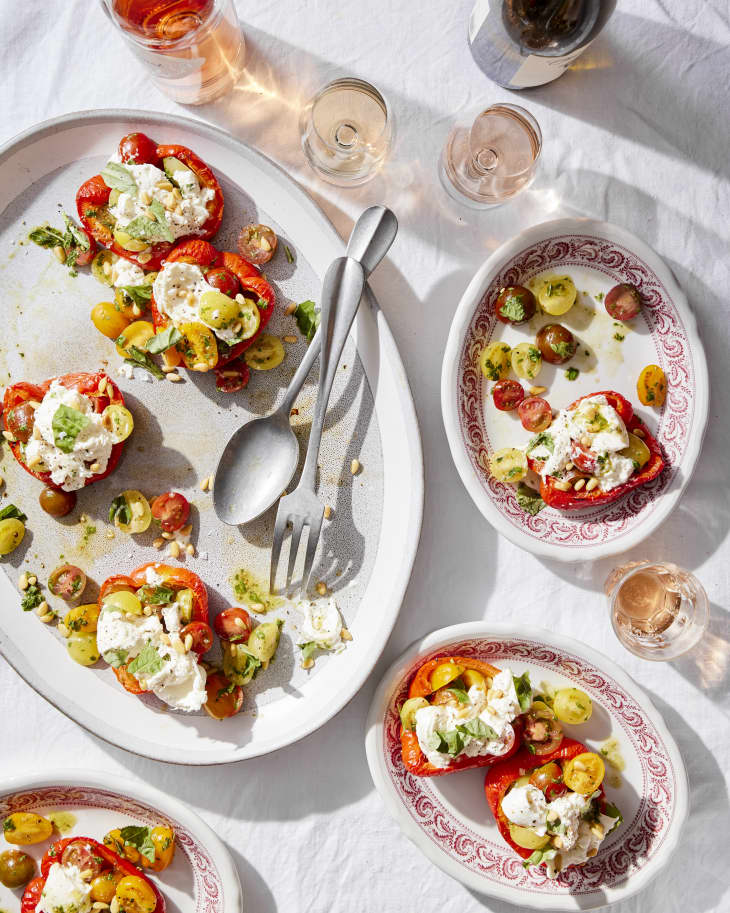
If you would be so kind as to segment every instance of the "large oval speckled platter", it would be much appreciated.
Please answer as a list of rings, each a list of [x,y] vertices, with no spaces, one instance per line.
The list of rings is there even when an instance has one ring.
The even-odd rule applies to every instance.
[[[183,492],[192,503],[194,556],[180,562],[201,576],[208,587],[212,616],[229,605],[252,603],[250,592],[267,581],[275,508],[247,527],[231,528],[216,521],[211,496],[200,491],[200,481],[212,472],[224,442],[243,420],[266,413],[279,402],[307,343],[287,344],[285,361],[275,371],[255,372],[247,388],[235,395],[216,392],[214,376],[186,374],[181,384],[119,376],[115,347],[95,330],[88,317],[91,307],[110,293],[84,270],[75,279],[44,250],[26,241],[29,229],[46,221],[60,223],[59,206],[74,214],[74,195],[83,180],[99,171],[124,134],[141,129],[159,142],[188,144],[214,169],[225,195],[225,216],[214,243],[221,249],[234,249],[238,229],[250,221],[269,223],[293,253],[293,262],[279,254],[265,269],[277,293],[277,308],[269,327],[275,335],[299,335],[294,319],[283,314],[288,303],[318,298],[321,275],[344,246],[329,222],[306,194],[271,161],[222,132],[198,121],[143,112],[84,112],[44,123],[11,141],[0,153],[0,282],[4,331],[0,346],[0,384],[42,380],[71,371],[107,370],[119,385],[135,418],[135,430],[113,475],[81,492],[74,512],[53,522],[37,505],[41,484],[23,471],[5,446],[0,464],[5,483],[3,503],[16,503],[28,516],[26,540],[3,564],[0,651],[25,679],[57,707],[96,734],[128,750],[163,760],[191,764],[221,763],[261,755],[306,736],[336,713],[357,691],[376,662],[395,621],[415,556],[422,515],[423,469],[416,416],[402,363],[383,315],[368,291],[345,349],[333,389],[320,459],[319,492],[333,512],[323,531],[314,574],[330,588],[353,638],[342,653],[320,656],[312,670],[302,670],[296,641],[300,616],[287,602],[272,609],[266,618],[281,617],[285,622],[276,661],[246,688],[243,712],[222,723],[205,715],[171,712],[154,697],[136,698],[124,692],[104,663],[87,669],[72,662],[58,633],[21,610],[16,578],[26,569],[43,579],[63,560],[82,566],[92,581],[83,601],[95,598],[98,585],[107,577],[161,558],[153,546],[154,530],[134,537],[115,532],[107,519],[110,500],[123,489],[136,488],[151,496],[171,488]],[[305,443],[316,390],[316,366],[297,400],[293,428]],[[363,465],[359,475],[349,473],[354,457]]]

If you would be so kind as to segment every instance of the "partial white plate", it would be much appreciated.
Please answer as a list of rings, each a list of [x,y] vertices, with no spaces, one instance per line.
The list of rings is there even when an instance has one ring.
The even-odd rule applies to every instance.
[[[184,384],[152,384],[116,377],[117,358],[112,345],[95,331],[88,318],[90,307],[109,292],[84,273],[73,280],[46,251],[21,241],[34,224],[57,217],[58,202],[72,213],[77,186],[98,170],[126,132],[142,129],[160,142],[188,144],[215,170],[226,195],[224,223],[214,242],[231,250],[241,225],[250,220],[270,222],[296,255],[292,266],[280,255],[266,268],[281,301],[271,324],[273,333],[290,334],[296,325],[284,313],[286,300],[318,299],[320,278],[333,258],[343,253],[343,243],[325,216],[296,183],[269,159],[201,121],[137,111],[77,113],[38,125],[0,149],[0,254],[8,344],[0,352],[2,381],[40,380],[73,370],[95,370],[106,361],[136,414],[135,431],[114,474],[83,492],[73,515],[53,523],[37,506],[40,485],[4,453],[2,468],[8,494],[29,516],[27,541],[3,565],[14,583],[23,569],[51,571],[60,555],[84,568],[95,583],[161,557],[152,546],[153,530],[140,536],[105,538],[109,500],[120,490],[137,487],[149,495],[174,487],[194,502],[197,554],[184,562],[207,582],[212,614],[237,601],[229,578],[239,566],[267,581],[274,511],[239,532],[219,523],[197,484],[213,468],[219,448],[239,423],[274,406],[307,345],[289,346],[281,370],[255,373],[248,388],[235,396],[216,393],[212,377],[186,375]],[[353,638],[342,653],[320,657],[311,673],[300,669],[295,612],[288,615],[276,661],[247,687],[243,712],[221,724],[206,716],[169,712],[153,698],[138,699],[122,691],[109,667],[86,669],[69,660],[61,636],[19,609],[19,592],[0,574],[0,593],[6,606],[0,636],[0,651],[28,683],[62,711],[95,734],[127,750],[156,759],[185,764],[223,763],[263,755],[308,735],[336,714],[360,688],[379,657],[396,619],[409,578],[420,532],[423,496],[423,465],[417,420],[405,372],[387,323],[370,291],[358,313],[332,395],[321,455],[320,492],[335,511],[322,536],[318,572],[333,591]],[[315,369],[299,400],[299,432],[304,442],[313,403]],[[83,540],[82,512],[98,529],[89,543]],[[348,469],[352,457],[360,456],[364,471],[352,478]]]
[[[443,418],[452,456],[464,485],[482,514],[503,536],[536,555],[564,561],[592,560],[624,552],[649,536],[673,510],[689,480],[701,450],[708,412],[709,384],[705,355],[688,301],[664,262],[643,241],[616,225],[583,219],[565,219],[536,225],[506,242],[489,257],[466,289],[454,317],[443,360],[441,392]],[[535,383],[549,388],[544,394],[555,412],[585,394],[611,389],[625,395],[662,445],[669,465],[656,480],[603,507],[564,512],[546,508],[533,518],[518,506],[512,486],[495,481],[488,472],[489,455],[504,446],[523,446],[531,436],[521,426],[516,412],[499,412],[490,400],[491,383],[482,376],[477,359],[487,344],[497,338],[513,345],[534,339],[537,328],[551,322],[563,323],[579,340],[578,354],[569,364],[580,369],[578,380],[568,381],[564,366],[544,365]],[[548,271],[571,275],[579,292],[577,304],[562,318],[539,314],[524,326],[508,326],[495,319],[495,300],[502,286],[527,283]],[[645,302],[640,316],[627,325],[614,324],[599,298],[620,281],[637,285]],[[642,367],[659,363],[668,378],[668,396],[661,410],[640,406],[635,385]]]
[[[369,712],[366,736],[367,758],[373,780],[388,809],[408,837],[440,868],[473,890],[525,907],[547,910],[591,910],[630,897],[642,889],[671,858],[679,840],[688,811],[688,782],[681,756],[659,713],[633,680],[605,656],[575,640],[537,629],[483,622],[456,625],[436,631],[411,646],[387,671],[376,691]],[[501,838],[484,796],[484,770],[477,769],[435,778],[414,777],[401,762],[399,711],[413,676],[422,663],[436,656],[461,654],[478,658],[520,674],[527,669],[535,689],[544,681],[555,687],[576,686],[589,693],[595,710],[586,725],[564,727],[567,734],[596,750],[608,737],[617,736],[626,766],[619,789],[606,785],[607,797],[620,808],[625,821],[607,838],[597,856],[583,866],[566,869],[556,880],[549,880],[538,868],[524,869],[521,860]]]
[[[60,835],[56,831],[48,842],[21,848],[39,862],[49,845],[62,837],[83,836],[101,841],[106,833],[113,828],[134,825],[152,826],[166,824],[174,828],[177,845],[173,862],[162,873],[148,873],[165,897],[167,913],[243,913],[243,897],[239,877],[227,848],[202,819],[179,801],[146,784],[113,776],[114,789],[109,789],[110,775],[72,769],[49,773],[28,774],[0,784],[0,820],[15,811],[34,812],[43,815],[56,811],[69,812],[77,819],[71,830]],[[14,892],[0,884],[0,908],[14,910],[23,891]]]

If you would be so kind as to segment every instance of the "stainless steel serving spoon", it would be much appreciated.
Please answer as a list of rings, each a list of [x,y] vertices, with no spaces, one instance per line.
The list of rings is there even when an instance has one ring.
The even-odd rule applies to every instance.
[[[299,462],[299,442],[291,427],[290,415],[293,404],[321,349],[321,330],[318,329],[286,391],[281,405],[268,416],[252,420],[241,426],[230,438],[218,462],[214,478],[213,498],[214,508],[219,519],[229,525],[245,524],[257,518],[278,500],[291,481]],[[366,210],[355,223],[345,256],[360,262],[366,277],[386,254],[397,232],[398,225],[394,214],[384,206],[374,206]]]

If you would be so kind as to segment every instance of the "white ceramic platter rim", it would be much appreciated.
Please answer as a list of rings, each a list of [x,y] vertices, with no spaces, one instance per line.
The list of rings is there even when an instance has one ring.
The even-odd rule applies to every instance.
[[[452,323],[443,360],[441,384],[441,400],[443,420],[453,459],[462,480],[477,507],[495,529],[515,544],[539,556],[570,562],[595,559],[622,553],[645,539],[665,520],[681,496],[692,474],[701,450],[709,409],[709,381],[705,354],[698,332],[696,320],[682,291],[668,268],[658,255],[641,240],[624,229],[608,223],[586,219],[563,219],[541,224],[528,229],[506,242],[492,254],[478,271],[463,294]],[[671,480],[649,511],[633,528],[605,541],[568,546],[527,534],[506,515],[485,489],[483,478],[478,475],[466,449],[459,411],[459,386],[464,344],[476,313],[488,288],[508,263],[533,245],[567,236],[589,236],[605,240],[623,248],[641,261],[653,273],[673,304],[687,342],[695,379],[692,404],[693,416],[681,461],[671,467]],[[632,497],[643,498],[641,488]],[[614,503],[620,508],[625,499]]]
[[[605,655],[574,639],[531,626],[528,636],[523,628],[509,624],[480,621],[450,626],[433,632],[410,646],[389,668],[376,689],[368,714],[365,739],[367,759],[373,781],[388,810],[408,837],[438,867],[471,889],[525,907],[556,910],[577,910],[596,909],[632,896],[644,888],[670,860],[679,842],[689,807],[689,790],[686,770],[677,746],[656,708],[634,680]],[[386,766],[384,730],[387,712],[394,698],[421,658],[442,652],[451,645],[471,640],[501,642],[518,641],[554,649],[566,658],[564,674],[569,670],[571,657],[584,660],[610,678],[632,698],[661,739],[674,773],[675,812],[659,846],[648,863],[617,886],[598,886],[595,899],[585,892],[575,896],[569,894],[528,892],[480,875],[441,849],[411,815]],[[451,824],[447,819],[442,824],[443,833],[448,835]],[[501,839],[497,837],[505,856],[511,855]]]
[[[381,432],[384,472],[384,498],[381,532],[375,564],[363,600],[383,607],[377,620],[359,611],[348,650],[348,675],[343,679],[335,663],[330,663],[301,690],[307,699],[307,713],[272,715],[265,737],[245,739],[243,745],[226,740],[224,727],[219,741],[191,737],[179,750],[134,731],[117,729],[107,717],[87,711],[78,697],[83,691],[80,681],[62,693],[51,679],[39,671],[39,658],[22,649],[9,634],[11,626],[0,627],[0,652],[28,683],[61,711],[94,734],[129,751],[158,760],[191,765],[226,763],[266,754],[305,737],[331,719],[359,690],[382,652],[397,617],[409,578],[419,540],[423,508],[423,461],[416,415],[406,374],[385,318],[369,288],[351,331],[373,395]],[[27,175],[35,168],[35,179],[65,164],[59,134],[80,131],[95,147],[85,154],[100,153],[132,129],[158,129],[194,147],[196,139],[214,149],[230,167],[232,155],[265,209],[276,209],[279,222],[320,278],[333,258],[342,255],[344,244],[322,211],[277,164],[213,126],[188,118],[131,110],[77,112],[44,122],[19,135],[0,149],[0,171],[14,168],[15,181],[4,180],[0,189],[0,210],[28,185]],[[5,578],[0,583],[8,607],[17,605],[18,595]],[[66,679],[83,673],[83,668],[70,666]],[[156,717],[149,715],[151,731]],[[17,620],[8,615],[10,626]]]
[[[109,788],[110,776],[99,772],[76,769],[65,769],[52,773],[33,773],[15,777],[0,784],[0,808],[4,808],[13,798],[48,790],[53,797],[67,791],[79,790],[88,794],[77,804],[110,809],[110,828],[114,823],[114,815],[109,805],[95,805],[93,794],[96,790],[107,798],[118,798],[121,810],[132,800],[132,814],[150,812],[151,820],[166,819],[174,828],[178,837],[178,852],[182,852],[193,868],[195,882],[201,890],[197,891],[195,908],[190,913],[243,913],[243,893],[238,873],[227,848],[209,826],[193,811],[176,799],[147,784],[114,775],[113,781],[115,789]],[[61,802],[50,798],[46,804],[58,804],[63,810],[74,812],[73,796]],[[23,809],[35,809],[40,803],[22,802]],[[158,885],[164,895],[164,875]],[[192,862],[192,855],[197,855],[196,864]],[[73,830],[68,836],[76,836]]]

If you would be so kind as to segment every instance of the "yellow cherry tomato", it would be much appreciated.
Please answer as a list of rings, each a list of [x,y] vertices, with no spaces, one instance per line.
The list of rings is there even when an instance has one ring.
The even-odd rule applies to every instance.
[[[126,533],[135,534],[145,532],[151,524],[152,516],[149,503],[144,495],[136,490],[127,490],[121,493],[126,505],[126,514],[129,518],[128,523],[121,511],[117,511],[114,515],[114,523],[117,528]]]
[[[201,320],[210,326],[219,329],[229,327],[240,317],[240,306],[236,300],[217,290],[211,290],[203,293],[200,299],[198,310]]]
[[[129,326],[129,321],[112,302],[105,301],[97,304],[91,309],[91,320],[99,332],[107,338],[116,340],[119,335]]]
[[[111,268],[113,264],[119,257],[110,250],[102,249],[94,257],[91,263],[91,271],[93,276],[102,284],[109,287],[113,286]],[[109,265],[108,272],[105,272],[105,264]]]
[[[564,763],[563,768],[563,782],[573,791],[582,795],[591,795],[601,784],[605,775],[605,766],[600,756],[592,752],[584,752]]]
[[[629,433],[629,443],[627,447],[619,451],[619,454],[633,460],[638,466],[639,470],[650,460],[651,454],[646,442],[633,433]]]
[[[446,662],[437,666],[430,675],[430,682],[432,691],[436,691],[460,676],[464,671],[464,667],[452,662]]]
[[[532,343],[523,342],[514,347],[511,352],[511,365],[517,376],[529,380],[534,380],[540,372],[542,367],[542,356],[539,349]]]
[[[509,345],[503,342],[493,342],[484,349],[480,357],[480,368],[483,375],[489,380],[498,381],[507,377],[510,371],[511,359],[511,349]]]
[[[25,533],[25,525],[19,518],[7,518],[0,521],[0,555],[6,555],[12,552],[23,540]]]
[[[494,478],[502,482],[515,483],[520,481],[527,475],[527,458],[524,452],[516,448],[503,448],[494,452],[490,458],[489,469]]]
[[[90,666],[98,662],[100,655],[97,644],[95,632],[83,633],[72,632],[67,639],[67,647],[69,654],[74,661],[83,666]]]
[[[263,333],[244,353],[245,361],[250,368],[260,371],[270,370],[278,366],[283,361],[285,354],[283,344],[278,337]]]
[[[574,725],[583,723],[590,719],[592,712],[592,701],[588,694],[578,688],[563,688],[556,692],[553,699],[553,711],[559,721]]]
[[[250,339],[258,331],[260,324],[260,312],[256,303],[245,297],[243,302],[240,306],[241,309],[239,319],[242,327],[241,336],[242,340]]]
[[[146,857],[142,857],[141,861],[143,868],[150,868],[156,872],[162,871],[169,866],[173,859],[175,850],[175,836],[172,828],[165,826],[156,826],[150,830],[150,837],[154,845],[155,851],[155,857],[154,862],[150,862]]]
[[[117,884],[124,876],[122,872],[117,870],[109,870],[104,873],[94,878],[90,884],[91,890],[90,897],[93,902],[97,902],[109,905],[115,897]],[[112,846],[111,848],[120,855],[124,855]]]
[[[118,443],[127,439],[132,433],[134,426],[134,421],[131,412],[122,405],[113,403],[107,406],[102,413],[102,423],[104,427],[112,436],[114,443]]]
[[[102,608],[106,611],[115,611],[123,614],[128,613],[135,615],[140,615],[143,613],[141,600],[135,594],[127,590],[120,590],[106,595],[102,601]]]
[[[7,842],[18,845],[29,845],[45,841],[50,837],[53,831],[53,825],[51,821],[37,814],[24,812],[17,812],[8,816],[3,823],[3,833]]]
[[[151,886],[141,877],[132,875],[126,875],[117,883],[115,896],[118,902],[119,913],[153,913],[157,904],[157,898]]]
[[[640,374],[637,384],[637,391],[640,402],[644,405],[650,406],[661,407],[665,402],[667,386],[666,377],[660,366],[652,364],[645,367]]]
[[[147,342],[156,334],[152,323],[142,320],[131,322],[119,335],[117,345],[116,344],[117,351],[121,357],[126,358],[128,354],[129,347],[134,346],[143,350]]]
[[[184,338],[179,344],[182,350],[182,354],[186,367],[190,370],[204,372],[214,368],[218,361],[218,351],[216,337],[210,328],[201,323],[184,323],[178,327]]]
[[[99,614],[99,608],[96,602],[89,604],[83,604],[73,608],[68,611],[65,616],[63,622],[67,629],[72,632],[85,633],[92,633],[97,630],[97,626]]]
[[[537,834],[535,830],[508,822],[508,825],[511,838],[520,847],[533,850],[542,848],[548,844],[551,838],[549,834],[542,835]]]
[[[568,312],[576,301],[577,291],[573,280],[567,276],[550,275],[542,279],[538,288],[537,297],[540,305],[545,312],[554,316],[559,316]]]
[[[468,689],[475,685],[483,689],[487,689],[487,681],[484,675],[480,672],[476,670],[467,668],[463,672],[462,677],[467,689]]]
[[[148,247],[148,243],[142,240],[136,239],[131,236],[121,228],[116,228],[113,233],[115,241],[124,249],[133,252],[140,252],[144,250]]]

